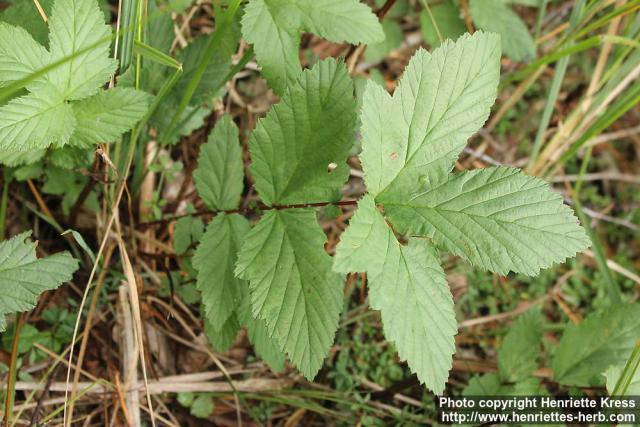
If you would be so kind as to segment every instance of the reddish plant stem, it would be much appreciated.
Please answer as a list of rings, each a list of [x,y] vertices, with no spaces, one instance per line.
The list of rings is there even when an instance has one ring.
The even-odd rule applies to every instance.
[[[239,209],[214,211],[204,210],[189,214],[177,215],[164,219],[139,223],[138,226],[143,228],[167,223],[184,217],[193,216],[199,216],[214,215],[223,213],[225,214],[250,213],[271,210],[299,209],[317,207],[323,207],[328,205],[345,206],[355,205],[359,202],[356,200],[344,200],[346,201],[328,202],[323,202],[307,203],[283,205],[276,205],[268,206],[260,203],[255,207],[251,207]]]

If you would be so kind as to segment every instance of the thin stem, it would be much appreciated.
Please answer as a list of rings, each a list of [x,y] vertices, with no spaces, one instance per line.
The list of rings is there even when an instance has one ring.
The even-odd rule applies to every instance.
[[[420,0],[423,5],[429,16],[431,22],[437,34],[440,44],[442,44],[444,40],[440,30],[434,17],[430,7],[429,6],[426,0]]]
[[[582,188],[583,180],[580,178],[585,175],[592,153],[592,147],[589,147],[586,153],[581,166],[578,180],[573,191],[573,199],[576,212],[586,231],[592,242],[596,263],[604,277],[608,292],[610,305],[615,306],[622,304],[622,300],[620,288],[607,264],[607,261],[604,250],[597,235],[590,222],[589,218],[585,214],[580,199],[579,194]]]
[[[241,214],[271,210],[302,209],[316,207],[322,207],[330,205],[339,206],[346,206],[357,205],[358,201],[356,200],[344,200],[346,201],[328,202],[321,202],[281,205],[273,205],[269,206],[262,203],[258,203],[257,206],[230,210],[203,210],[192,213],[172,216],[159,220],[143,222],[137,225],[143,228],[167,223],[184,217],[193,216],[201,216],[223,214]]]
[[[15,387],[15,383],[17,375],[17,361],[19,340],[19,336],[24,317],[24,313],[22,312],[18,314],[15,326],[14,334],[12,342],[12,349],[9,370],[7,377],[7,387],[5,401],[5,406],[4,427],[10,427],[10,417],[13,411]]]
[[[527,167],[531,169],[536,162],[542,146],[546,132],[550,123],[550,120],[555,109],[555,105],[560,91],[569,62],[570,56],[566,55],[558,60],[547,99],[545,105],[543,113],[536,135],[534,143]],[[581,0],[574,5],[570,19],[570,25],[567,31],[570,32],[576,28],[582,15],[585,1]]]

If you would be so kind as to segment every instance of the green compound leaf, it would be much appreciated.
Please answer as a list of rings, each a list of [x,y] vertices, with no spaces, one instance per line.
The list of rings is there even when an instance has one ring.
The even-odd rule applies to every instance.
[[[0,243],[0,332],[6,329],[5,314],[26,311],[35,307],[38,297],[42,292],[59,287],[61,283],[71,280],[73,273],[78,269],[78,261],[67,252],[58,253],[39,260],[36,256],[36,243],[26,241],[32,232],[28,231]]]
[[[432,53],[420,49],[413,57],[392,97],[374,82],[368,82],[365,92],[361,116],[362,124],[363,150],[361,156],[368,191],[375,196],[377,201],[406,193],[410,189],[416,191],[421,187],[427,188],[432,183],[440,182],[449,172],[468,138],[481,127],[486,120],[495,98],[499,79],[499,66],[500,52],[498,35],[477,32],[472,36],[466,34],[454,42],[448,40]]]
[[[236,270],[238,276],[249,281],[252,310],[255,317],[265,320],[269,335],[276,340],[292,361],[308,379],[312,379],[321,367],[333,341],[343,303],[341,276],[331,271],[331,259],[323,248],[326,237],[317,223],[315,211],[311,209],[269,210],[248,234],[239,255]]]
[[[279,94],[284,94],[288,82],[295,81],[301,71],[299,52],[300,36],[302,32],[310,32],[334,42],[348,42],[353,44],[382,42],[385,37],[381,26],[369,7],[356,0],[251,0],[246,7],[242,23],[242,32],[245,39],[254,45],[258,62],[263,67],[263,74],[273,89]]]
[[[588,247],[590,242],[571,209],[563,203],[561,195],[551,192],[548,183],[540,179],[528,176],[516,169],[505,167],[493,167],[457,174],[425,191],[411,195],[396,195],[395,200],[384,204],[386,213],[399,231],[412,235],[429,236],[436,244],[482,268],[501,274],[512,271],[534,276],[541,269],[563,261]]]
[[[629,357],[638,338],[638,328],[640,328],[640,303],[609,307],[606,312],[590,315],[579,325],[569,324],[564,332],[551,365],[554,372],[554,379],[562,384],[582,387],[603,386],[605,377],[603,375],[611,365],[623,365]]]
[[[129,88],[116,88],[100,92],[79,102],[72,104],[76,120],[76,129],[71,140],[71,144],[89,148],[97,142],[113,142],[125,132],[132,128],[144,115],[147,111],[151,96],[144,92]]]
[[[229,115],[225,115],[219,121],[210,135],[207,143],[201,146],[198,161],[198,166],[193,175],[198,193],[208,207],[215,210],[230,210],[238,208],[243,187],[244,171],[243,167],[242,152],[239,142],[239,130]]]
[[[329,59],[318,63],[311,69],[303,72],[296,82],[292,82],[282,100],[270,110],[266,117],[260,120],[250,138],[249,145],[252,161],[250,170],[255,182],[255,186],[266,205],[318,202],[336,199],[349,171],[345,160],[354,141],[355,113],[356,104],[353,95],[353,86],[344,65]]]
[[[13,100],[0,108],[0,142],[2,149],[20,152],[24,152],[28,150],[43,149],[52,144],[60,146],[68,143],[74,130],[76,122],[71,105],[64,102],[49,85],[36,93],[32,93]]]
[[[34,3],[29,1],[9,1],[10,7],[0,11],[0,21],[26,29],[35,41],[46,46],[48,42],[48,26],[43,19]],[[38,0],[47,16],[50,16],[53,0]]]
[[[197,286],[202,295],[206,319],[213,329],[219,331],[242,300],[245,293],[246,284],[234,276],[234,265],[236,261],[238,251],[245,239],[250,227],[249,223],[243,216],[236,214],[229,215],[219,214],[207,226],[205,233],[202,237],[193,257],[193,266],[198,271]]]
[[[478,28],[500,34],[502,42],[502,50],[508,57],[516,61],[521,61],[533,58],[535,55],[535,43],[528,30],[527,26],[505,1],[501,0],[470,0],[469,5],[470,13],[474,23]]]
[[[30,34],[22,28],[13,26],[0,21],[0,87],[5,86],[9,83],[23,79],[27,77],[31,74],[44,67],[50,62],[50,54],[43,46],[36,42]],[[32,81],[31,85],[35,85]]]
[[[364,271],[368,273],[371,306],[381,312],[385,337],[395,342],[400,357],[408,362],[409,366],[423,383],[437,394],[442,392],[452,365],[452,356],[455,351],[454,335],[458,332],[453,301],[444,272],[433,248],[426,240],[410,239],[407,246],[400,245],[390,228],[386,225],[382,216],[376,209],[373,198],[368,195],[361,200],[348,228],[343,234],[336,250],[334,269],[340,272]]]
[[[543,332],[544,321],[543,317],[538,309],[531,309],[516,319],[510,328],[498,352],[498,367],[501,378],[505,381],[511,383],[516,383],[529,377],[538,366],[538,360]]]
[[[237,336],[237,334],[240,329],[240,325],[236,317],[235,313],[232,313],[221,325],[212,323],[208,317],[204,317],[204,325],[205,335],[215,350],[219,352],[225,352],[229,350],[233,344]]]
[[[20,153],[31,150],[61,147],[70,142],[88,149],[97,142],[111,142],[133,126],[146,112],[150,98],[141,92],[116,89],[104,92],[100,88],[115,70],[117,62],[110,57],[111,29],[104,21],[104,15],[95,0],[56,0],[53,5],[49,27],[49,51],[39,44],[23,29],[0,22],[0,86],[40,73],[26,87],[30,94],[12,100],[0,107],[0,160],[5,164],[21,163]],[[52,65],[56,66],[43,74],[42,69]]]
[[[109,78],[116,68],[118,62],[109,57],[111,40],[111,27],[105,24],[104,15],[100,10],[96,1],[90,0],[56,0],[54,4],[51,17],[49,21],[50,35],[50,48],[52,61],[59,61],[81,51],[82,53],[51,71],[47,74],[48,80],[53,83],[67,100],[78,100],[94,94]]]
[[[278,347],[276,342],[269,335],[266,323],[263,319],[255,319],[251,313],[250,299],[247,295],[238,309],[238,317],[241,323],[246,326],[248,338],[254,348],[257,355],[270,366],[273,371],[278,372],[283,372],[285,365],[285,355]]]

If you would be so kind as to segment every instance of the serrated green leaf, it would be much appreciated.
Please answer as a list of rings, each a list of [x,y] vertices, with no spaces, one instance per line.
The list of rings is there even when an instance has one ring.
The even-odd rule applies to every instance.
[[[621,365],[625,363],[632,351],[638,337],[638,328],[640,328],[640,304],[626,304],[607,308],[606,312],[589,315],[580,325],[569,324],[564,332],[551,364],[554,374],[554,379],[561,384],[581,387],[604,386],[604,373],[610,365]]]
[[[52,61],[59,61],[85,49],[85,52],[64,63],[47,74],[47,78],[55,85],[65,99],[70,100],[78,100],[94,94],[109,78],[116,68],[117,61],[109,57],[111,40],[111,27],[105,24],[104,16],[94,0],[56,0],[49,20],[50,36],[50,49]]]
[[[326,237],[317,223],[315,211],[311,209],[296,209],[292,210],[269,210],[245,238],[245,242],[239,254],[235,274],[250,282],[250,293],[253,315],[266,321],[269,335],[276,340],[292,361],[308,379],[312,379],[321,367],[333,341],[342,307],[342,279],[331,270],[331,259],[323,249]]]
[[[241,148],[239,142],[239,130],[229,115],[224,115],[218,122],[208,138],[208,142],[201,146],[198,158],[198,166],[193,175],[198,194],[209,208],[215,210],[230,210],[235,209],[239,206],[243,185],[244,172]]]
[[[346,158],[353,143],[356,117],[352,83],[345,66],[331,59],[318,62],[312,69],[304,71],[296,82],[292,83],[280,102],[271,109],[265,118],[260,120],[250,138],[249,145],[252,161],[250,170],[261,198],[268,205],[327,201],[339,197],[340,190],[349,173]],[[336,165],[335,169],[329,167],[330,163]]]
[[[266,323],[263,319],[254,318],[251,311],[250,299],[247,292],[246,298],[243,301],[238,309],[238,316],[240,323],[246,326],[248,338],[255,350],[257,356],[267,363],[274,372],[281,372],[284,370],[285,362],[285,354],[278,348],[277,344],[269,335]]]
[[[28,231],[0,243],[0,332],[5,330],[6,325],[5,314],[27,311],[35,307],[39,295],[44,291],[57,288],[64,282],[71,280],[73,273],[78,269],[78,262],[66,251],[38,259],[36,255],[36,243],[26,241],[32,232]]]
[[[91,165],[95,155],[93,148],[79,148],[69,144],[61,148],[49,150],[48,155],[48,160],[51,165],[70,170],[78,168],[87,168]]]
[[[205,233],[202,237],[193,257],[193,266],[198,272],[197,287],[202,294],[202,299],[205,309],[205,316],[209,324],[216,330],[221,328],[242,300],[244,283],[234,275],[234,266],[239,248],[242,246],[250,227],[249,223],[243,216],[236,214],[229,215],[219,214],[208,225]]]
[[[48,43],[48,26],[44,21],[33,1],[23,0],[22,1],[12,2],[12,5],[0,13],[0,21],[26,29],[35,40],[46,47]],[[53,2],[53,0],[38,0],[47,16],[49,16]]]
[[[570,208],[564,204],[561,195],[550,191],[548,183],[538,178],[525,175],[517,169],[505,167],[492,167],[457,174],[425,191],[412,194],[394,194],[394,201],[382,201],[386,213],[399,231],[414,235],[429,236],[438,245],[478,266],[500,274],[506,274],[511,271],[532,275],[585,249],[591,244]]]
[[[190,413],[194,416],[203,419],[209,418],[213,414],[215,407],[212,395],[207,393],[201,393],[197,394],[190,407]]]
[[[37,150],[33,150],[25,151],[5,148],[0,146],[0,164],[11,167],[14,167],[32,164],[39,161],[46,153],[45,149]]]
[[[299,76],[301,69],[298,53],[301,32],[310,32],[334,42],[365,43],[376,43],[384,40],[384,33],[377,19],[369,7],[356,0],[251,0],[246,7],[242,23],[242,32],[245,39],[254,45],[258,62],[263,67],[263,74],[273,89],[279,94],[284,94],[287,83],[293,81]]]
[[[51,91],[44,89],[12,100],[0,108],[0,142],[4,150],[21,151],[44,149],[54,143],[58,146],[65,145],[69,140],[74,130],[76,122],[71,105],[64,103],[62,99]]]
[[[146,113],[152,96],[144,92],[129,88],[115,88],[105,91],[101,91],[90,97],[72,104],[76,122],[76,129],[71,140],[72,145],[89,148],[98,143],[106,143],[113,142],[125,132],[131,129]]]
[[[397,88],[392,96],[373,82],[369,82],[365,92],[361,116],[362,124],[363,150],[361,156],[368,191],[378,199],[405,193],[410,189],[426,188],[446,177],[467,140],[486,120],[495,98],[499,79],[499,40],[496,35],[477,32],[471,36],[467,34],[459,38],[456,42],[446,41],[431,54],[424,50],[419,50],[412,58]]]
[[[516,61],[521,61],[535,57],[535,43],[526,25],[504,0],[470,0],[469,5],[469,11],[474,23],[478,28],[500,34],[502,42],[502,51],[510,58]]]
[[[35,41],[31,35],[21,27],[16,27],[0,21],[0,87],[5,86],[9,83],[20,80],[26,77],[47,65],[50,61],[50,54],[42,45]],[[40,84],[42,79],[39,79],[35,82],[31,82],[29,87]]]
[[[453,4],[450,0],[445,0],[441,2],[430,6],[433,17],[443,38],[455,40],[460,36],[466,32],[466,28],[460,16],[460,11],[458,7]],[[440,41],[437,33],[434,27],[433,23],[426,10],[423,10],[420,14],[420,23],[423,36],[426,42],[435,47],[440,46]]]
[[[543,326],[544,320],[539,310],[535,309],[531,309],[517,318],[517,319],[511,326],[498,352],[498,367],[500,376],[503,381],[514,383],[521,381],[530,376],[538,366],[538,359],[543,331]]]
[[[219,352],[225,352],[229,350],[235,340],[240,327],[236,316],[233,312],[221,325],[211,323],[208,318],[204,318],[204,328],[207,338],[215,350]]]
[[[367,194],[360,202],[347,230],[342,234],[341,241],[336,249],[334,269],[341,272],[367,271],[371,306],[381,312],[385,337],[395,342],[400,357],[408,362],[410,368],[426,386],[438,395],[443,391],[452,363],[452,356],[455,351],[454,335],[458,332],[453,301],[444,273],[434,250],[426,240],[410,239],[407,246],[400,245],[390,228],[386,225],[382,216],[376,209],[373,198]]]
[[[477,375],[471,378],[467,386],[463,391],[463,396],[490,396],[507,395],[511,391],[509,386],[503,386],[498,375],[493,373],[482,375]]]
[[[201,219],[194,216],[188,216],[180,218],[176,222],[174,232],[174,249],[177,254],[184,254],[194,242],[199,242],[204,232],[204,225]]]

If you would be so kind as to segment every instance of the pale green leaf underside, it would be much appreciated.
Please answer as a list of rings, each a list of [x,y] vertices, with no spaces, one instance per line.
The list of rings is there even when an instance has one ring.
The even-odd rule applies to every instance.
[[[264,75],[273,89],[280,94],[284,94],[288,82],[295,80],[301,71],[298,50],[301,32],[310,32],[334,42],[348,42],[353,44],[382,42],[384,34],[377,19],[369,7],[356,0],[251,0],[246,7],[242,23],[243,38],[254,45],[258,62],[262,66]]]
[[[210,209],[219,210],[232,210],[238,208],[243,187],[244,172],[241,147],[239,141],[239,130],[229,115],[224,115],[218,122],[209,136],[208,141],[200,147],[200,153],[198,159],[198,166],[193,175],[197,191],[199,195]]]
[[[554,379],[561,384],[582,387],[600,386],[604,384],[604,378],[603,373],[612,365],[625,364],[638,338],[638,330],[640,326],[640,303],[615,306],[608,308],[606,312],[589,316],[579,325],[569,324],[564,332],[551,364],[554,374]]]
[[[464,34],[455,43],[447,39],[433,54],[421,49],[412,57],[397,88],[392,96],[374,82],[369,82],[365,91],[361,115],[362,125],[363,150],[361,156],[368,191],[379,199],[384,198],[388,200],[411,190],[415,191],[441,181],[451,170],[456,159],[470,136],[480,128],[486,120],[496,96],[499,74],[500,47],[498,35],[477,32],[473,35]]]
[[[346,158],[354,140],[354,130],[356,119],[353,86],[345,65],[330,59],[319,62],[311,70],[305,70],[289,88],[279,104],[275,105],[264,118],[260,120],[250,138],[249,145],[252,161],[250,170],[260,197],[267,205],[319,202],[335,199],[348,175]],[[329,167],[331,163],[338,166],[335,170]]]
[[[396,200],[384,203],[385,212],[399,231],[412,235],[429,236],[439,246],[468,260],[475,265],[500,274],[506,274],[510,271],[534,275],[541,269],[563,261],[588,247],[590,242],[571,209],[565,205],[560,195],[550,191],[548,183],[540,179],[528,176],[516,169],[505,167],[493,167],[457,174],[424,192],[411,195],[399,195]]]
[[[452,356],[455,351],[454,335],[458,332],[453,301],[444,272],[441,267],[435,251],[425,239],[410,239],[407,246],[401,246],[381,215],[376,209],[373,198],[367,194],[360,202],[356,213],[351,220],[349,227],[343,234],[336,250],[334,270],[344,272],[364,271],[368,273],[371,306],[381,312],[385,337],[395,342],[400,357],[408,362],[410,368],[426,386],[438,394],[443,391],[452,363]]]
[[[626,364],[622,364],[618,365],[612,365],[605,371],[604,375],[606,379],[606,386],[607,390],[610,395],[614,392],[616,386],[622,374]],[[640,395],[640,370],[636,370],[636,371],[628,385],[624,396],[636,396]]]
[[[36,42],[30,34],[22,28],[0,22],[0,87],[5,86],[9,83],[26,78],[26,77],[47,65],[50,61],[50,54],[43,46]]]
[[[12,100],[0,108],[0,143],[4,150],[24,151],[38,149],[44,149],[53,143],[60,147],[68,142],[75,128],[76,122],[73,112],[72,107],[56,95],[51,93],[47,86],[43,90]]]
[[[535,43],[529,32],[527,26],[505,1],[501,0],[470,0],[469,9],[471,16],[476,27],[488,31],[494,32],[500,34],[502,43],[502,50],[508,57],[516,61],[521,61],[535,57]]]
[[[220,330],[242,300],[247,285],[234,276],[234,267],[237,257],[237,253],[249,231],[250,224],[243,216],[235,214],[229,215],[219,214],[207,226],[205,233],[201,238],[193,258],[193,266],[198,271],[197,280],[197,288],[201,292],[207,321],[214,330]]]
[[[70,280],[73,273],[78,269],[78,262],[67,252],[58,253],[45,258],[37,259],[35,250],[36,243],[24,241],[29,238],[30,232],[26,232],[0,243],[0,332],[5,330],[5,314],[27,311],[35,307],[39,295],[44,291],[57,288],[62,283]]]
[[[115,88],[106,91],[102,91],[88,98],[73,104],[73,109],[76,119],[76,129],[71,140],[71,144],[83,147],[92,147],[96,142],[106,143],[113,142],[125,132],[131,129],[144,115],[147,111],[151,96],[144,92],[128,88]]]
[[[269,334],[288,355],[290,359],[308,379],[313,378],[320,368],[333,342],[342,306],[342,279],[331,270],[331,259],[323,248],[326,238],[318,224],[314,210],[310,209],[290,210],[271,210],[266,213],[246,237],[238,258],[236,275],[250,281],[250,292],[253,315],[266,321]]]
[[[50,49],[52,61],[59,61],[81,51],[83,52],[47,73],[47,79],[55,85],[65,99],[72,100],[82,99],[95,93],[109,78],[116,68],[117,62],[110,57],[111,29],[104,21],[104,15],[100,10],[96,1],[92,0],[55,0],[49,23],[50,33]]]

